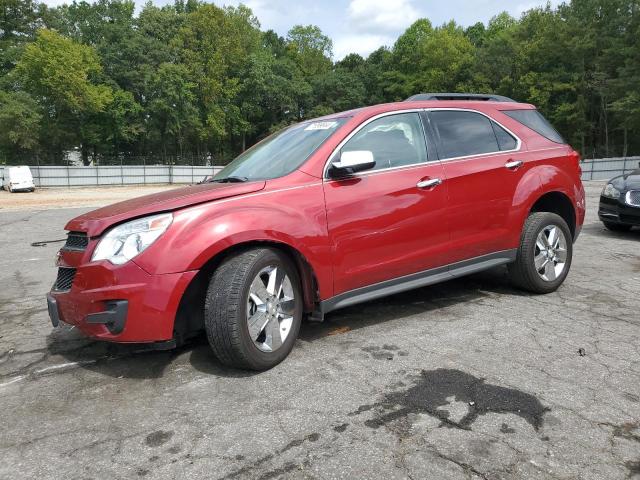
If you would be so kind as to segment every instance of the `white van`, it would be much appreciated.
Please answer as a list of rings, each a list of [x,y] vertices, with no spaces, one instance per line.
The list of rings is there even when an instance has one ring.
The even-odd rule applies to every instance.
[[[28,166],[13,166],[9,167],[5,167],[3,171],[3,180],[2,184],[4,188],[10,192],[21,191],[34,191],[35,187],[30,169]]]

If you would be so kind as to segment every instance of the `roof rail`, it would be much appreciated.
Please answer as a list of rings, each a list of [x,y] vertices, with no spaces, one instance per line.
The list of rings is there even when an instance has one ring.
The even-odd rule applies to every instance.
[[[484,101],[509,102],[515,102],[515,100],[504,96],[492,94],[455,93],[422,93],[411,96],[404,101],[416,101],[439,100],[461,100]]]

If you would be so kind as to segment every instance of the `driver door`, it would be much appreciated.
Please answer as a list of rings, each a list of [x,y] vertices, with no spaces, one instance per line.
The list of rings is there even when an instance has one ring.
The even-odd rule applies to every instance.
[[[344,142],[332,162],[338,160],[341,153],[347,151],[371,151],[376,163],[372,169],[340,179],[325,179],[324,188],[329,235],[333,250],[334,280],[334,295],[406,275],[446,265],[449,230],[445,214],[447,188],[442,165],[428,153],[422,121],[418,112],[392,113],[367,122]]]

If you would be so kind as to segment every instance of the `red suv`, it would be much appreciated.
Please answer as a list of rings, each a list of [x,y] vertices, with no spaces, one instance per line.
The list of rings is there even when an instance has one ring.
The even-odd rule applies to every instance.
[[[534,107],[502,97],[466,94],[421,94],[403,102],[373,106],[306,121],[280,131],[247,150],[206,183],[134,199],[83,214],[67,223],[68,239],[58,256],[58,277],[47,299],[53,326],[62,321],[76,326],[90,337],[117,342],[153,342],[160,348],[170,348],[204,329],[215,354],[223,364],[257,370],[270,368],[284,359],[293,347],[304,315],[316,321],[332,310],[506,264],[516,286],[539,294],[555,291],[570,271],[573,244],[580,231],[585,215],[585,199],[580,177],[579,157]]]

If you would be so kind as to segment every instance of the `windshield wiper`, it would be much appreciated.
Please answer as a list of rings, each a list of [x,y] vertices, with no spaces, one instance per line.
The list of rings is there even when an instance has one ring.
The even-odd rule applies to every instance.
[[[226,177],[218,179],[212,179],[208,181],[211,183],[241,183],[249,181],[249,177],[233,176],[228,176],[230,177]]]

